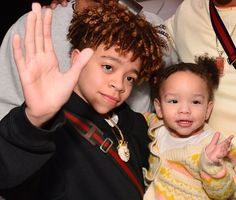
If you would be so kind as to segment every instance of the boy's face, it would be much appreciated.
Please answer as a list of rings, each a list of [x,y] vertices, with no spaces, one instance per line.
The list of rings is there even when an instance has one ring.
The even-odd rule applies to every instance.
[[[154,103],[156,111],[159,117],[163,119],[172,136],[177,137],[186,137],[197,134],[201,132],[205,121],[208,119],[213,106],[213,102],[211,100],[209,103],[209,97],[206,83],[203,79],[196,75],[188,71],[177,72],[169,76],[163,83],[160,90],[161,101],[155,100]]]
[[[105,114],[121,104],[127,99],[130,94],[134,84],[138,77],[139,72],[141,68],[141,63],[140,59],[137,59],[133,62],[130,61],[132,54],[130,53],[125,56],[121,56],[115,51],[115,47],[105,50],[103,45],[100,45],[94,52],[92,57],[87,64],[81,71],[79,78],[78,83],[74,91],[89,104],[100,114]]]

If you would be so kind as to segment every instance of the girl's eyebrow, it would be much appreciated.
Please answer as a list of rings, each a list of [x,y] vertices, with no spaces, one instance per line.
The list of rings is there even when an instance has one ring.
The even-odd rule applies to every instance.
[[[199,97],[204,99],[205,97],[205,95],[201,94],[194,94],[194,97]]]

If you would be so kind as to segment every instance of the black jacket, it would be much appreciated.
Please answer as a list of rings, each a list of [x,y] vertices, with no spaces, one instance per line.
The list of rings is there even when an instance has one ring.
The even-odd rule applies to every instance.
[[[96,146],[92,145],[71,127],[66,120],[62,111],[43,129],[36,128],[29,123],[25,115],[24,106],[12,110],[1,122],[0,127],[0,185],[1,193],[8,200],[38,200],[50,200],[54,199],[61,200],[82,200],[91,199],[102,200],[106,199],[115,200],[134,200],[143,199],[139,192],[132,182],[127,177],[125,173],[104,153]],[[118,125],[124,134],[130,150],[131,157],[128,162],[143,188],[144,188],[142,172],[142,167],[147,167],[148,161],[148,146],[147,125],[142,115],[134,112],[125,104],[113,111],[119,116],[119,121]],[[111,128],[104,119],[77,95],[73,93],[69,101],[65,104],[63,108],[91,121],[101,129],[106,136],[113,140],[115,147],[118,145]]]

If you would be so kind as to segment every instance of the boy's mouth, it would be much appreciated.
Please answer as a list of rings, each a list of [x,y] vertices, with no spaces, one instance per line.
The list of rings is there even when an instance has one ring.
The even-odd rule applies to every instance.
[[[106,101],[107,101],[113,105],[117,105],[120,101],[120,98],[113,96],[105,94],[102,94],[102,95]]]

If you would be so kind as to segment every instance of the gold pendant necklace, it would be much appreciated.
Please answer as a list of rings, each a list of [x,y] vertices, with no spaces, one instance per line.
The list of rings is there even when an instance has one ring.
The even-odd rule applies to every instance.
[[[108,119],[110,123],[111,123],[113,127],[115,127],[117,131],[115,131],[113,132],[115,132],[115,136],[118,142],[117,151],[118,149],[118,154],[122,161],[127,162],[130,158],[130,154],[128,146],[128,142],[125,141],[124,137],[122,132],[115,122],[114,122],[112,118],[108,116],[107,121]],[[120,137],[120,139],[118,138],[116,134],[117,133],[118,131],[118,133]]]
[[[218,56],[216,58],[216,65],[219,71],[221,76],[225,75],[224,74],[224,68],[225,58],[222,56],[224,52],[224,50],[219,48],[219,42],[217,36],[216,37],[216,49],[218,53]],[[231,38],[236,28],[236,23],[230,35]]]

